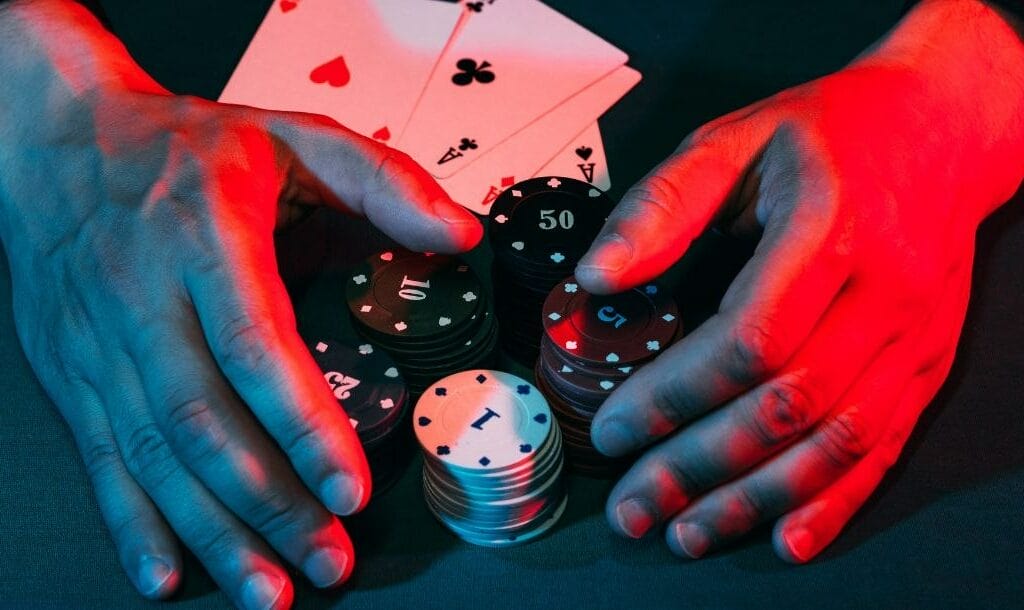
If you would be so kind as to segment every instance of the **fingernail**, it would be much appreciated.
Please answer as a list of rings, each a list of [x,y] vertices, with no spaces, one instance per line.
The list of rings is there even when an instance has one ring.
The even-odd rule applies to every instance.
[[[449,203],[438,201],[433,208],[435,214],[449,224],[463,224],[471,222],[475,220],[470,213],[456,203]]]
[[[636,499],[629,499],[618,504],[616,508],[616,515],[620,528],[631,538],[638,539],[644,536],[650,529],[654,525],[655,519],[644,503]]]
[[[617,235],[613,235],[603,239],[591,249],[592,254],[588,256],[580,263],[580,267],[586,267],[603,271],[617,271],[623,268],[633,257],[633,248],[625,239]]]
[[[261,572],[252,575],[246,580],[242,590],[242,601],[245,608],[249,610],[268,610],[274,607],[281,595],[285,587],[285,580],[277,575],[272,576]]]
[[[172,579],[176,574],[167,562],[157,557],[146,555],[140,561],[138,572],[140,589],[143,595],[150,598],[159,598],[175,583]]]
[[[323,588],[330,587],[338,583],[344,575],[348,564],[348,557],[339,549],[335,547],[325,547],[314,553],[303,565],[303,570],[309,579],[316,587]]]
[[[635,440],[633,435],[627,427],[620,421],[614,419],[601,422],[592,434],[594,442],[598,450],[607,455],[614,456],[622,455],[632,450]]]
[[[788,548],[791,555],[798,561],[802,563],[807,561],[812,555],[814,551],[814,540],[813,536],[809,530],[803,527],[796,527],[783,533],[783,538]]]
[[[710,546],[711,541],[706,531],[702,526],[692,523],[678,523],[675,528],[676,538],[680,548],[685,554],[694,559],[699,559],[706,553]]]
[[[344,516],[350,515],[359,509],[362,504],[365,491],[362,484],[353,477],[342,473],[336,473],[328,478],[321,486],[320,495],[326,506],[333,513]]]

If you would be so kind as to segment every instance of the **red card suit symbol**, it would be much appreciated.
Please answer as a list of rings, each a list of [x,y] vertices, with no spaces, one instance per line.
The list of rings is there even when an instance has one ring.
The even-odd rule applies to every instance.
[[[333,87],[342,87],[348,84],[351,79],[351,75],[343,56],[340,56],[318,67],[311,72],[310,79],[317,84],[328,84]]]
[[[298,6],[297,0],[281,0],[280,5],[282,12],[286,13],[292,10]]]
[[[385,126],[373,133],[372,136],[375,139],[381,141],[386,141],[390,140],[391,136],[389,129]]]

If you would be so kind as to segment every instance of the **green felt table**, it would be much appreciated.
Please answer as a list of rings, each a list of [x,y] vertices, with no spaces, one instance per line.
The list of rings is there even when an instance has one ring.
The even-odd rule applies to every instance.
[[[659,537],[634,542],[616,537],[605,525],[602,506],[611,482],[571,477],[569,509],[552,535],[518,549],[484,550],[461,543],[433,520],[421,500],[418,461],[362,515],[347,521],[358,546],[359,566],[351,585],[338,592],[320,593],[297,577],[297,607],[516,607],[702,608],[1019,607],[1024,596],[1024,431],[1021,415],[1024,330],[1024,203],[1018,197],[984,225],[979,236],[975,292],[953,374],[919,426],[900,463],[834,546],[808,566],[791,567],[773,556],[767,530],[696,563],[672,557]],[[683,136],[708,119],[842,66],[896,22],[903,0],[867,2],[860,0],[646,0],[642,2],[551,1],[552,5],[627,51],[645,81],[601,120],[616,196],[672,150]],[[141,600],[123,575],[68,431],[41,389],[20,350],[14,330],[7,259],[0,261],[0,608],[128,608],[160,605]],[[171,90],[215,99],[266,10],[268,2],[177,0],[106,0],[112,26],[143,66]],[[281,240],[282,266],[314,262],[316,274],[296,275],[290,285],[303,332],[350,336],[337,278],[345,266],[386,242],[356,222],[321,212]],[[679,295],[692,320],[703,310],[696,297],[712,300],[733,267],[736,249],[716,244]],[[228,603],[193,557],[187,557],[183,590],[168,608],[221,608]],[[484,246],[469,256],[472,264],[486,276],[489,254]]]

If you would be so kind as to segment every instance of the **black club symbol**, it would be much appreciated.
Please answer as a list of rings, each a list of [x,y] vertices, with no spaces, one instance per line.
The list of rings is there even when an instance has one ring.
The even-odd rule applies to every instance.
[[[459,146],[459,150],[463,151],[474,150],[478,148],[478,144],[475,140],[467,138],[462,138]]]
[[[474,12],[481,13],[485,4],[485,1],[477,1],[473,2],[467,2],[466,5],[469,11]],[[493,4],[494,0],[487,0],[486,4]]]
[[[487,69],[492,67],[490,63],[486,61],[479,63],[472,59],[466,58],[458,61],[456,65],[459,71],[452,78],[452,82],[459,86],[467,86],[471,84],[475,81],[484,84],[492,83],[496,78],[494,72]]]

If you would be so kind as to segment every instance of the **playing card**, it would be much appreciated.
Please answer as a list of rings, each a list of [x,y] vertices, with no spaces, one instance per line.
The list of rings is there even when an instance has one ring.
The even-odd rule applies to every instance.
[[[356,132],[393,144],[400,137],[440,55],[466,11],[461,4],[431,0],[279,0],[274,3],[223,92],[219,101],[277,110],[298,111],[327,115]]]
[[[570,177],[588,182],[600,189],[606,191],[610,189],[611,183],[601,132],[598,123],[594,122],[561,151],[546,165],[536,175]]]
[[[589,175],[593,176],[594,184],[600,188],[607,182],[607,170],[599,130],[595,139],[588,131],[581,134],[589,125],[595,125],[599,117],[642,79],[640,73],[624,65],[578,93],[492,150],[482,155],[459,172],[439,181],[453,199],[476,213],[486,214],[494,200],[504,189],[519,181],[541,174],[561,175],[583,179]],[[589,154],[582,150],[586,159],[575,156],[577,147],[590,148]],[[571,142],[571,157],[558,152]],[[554,166],[550,172],[540,169],[550,160]]]
[[[442,55],[398,147],[408,153],[438,178],[449,177],[578,92],[624,64],[628,58],[623,52],[537,0],[493,0],[467,3],[469,18]]]

